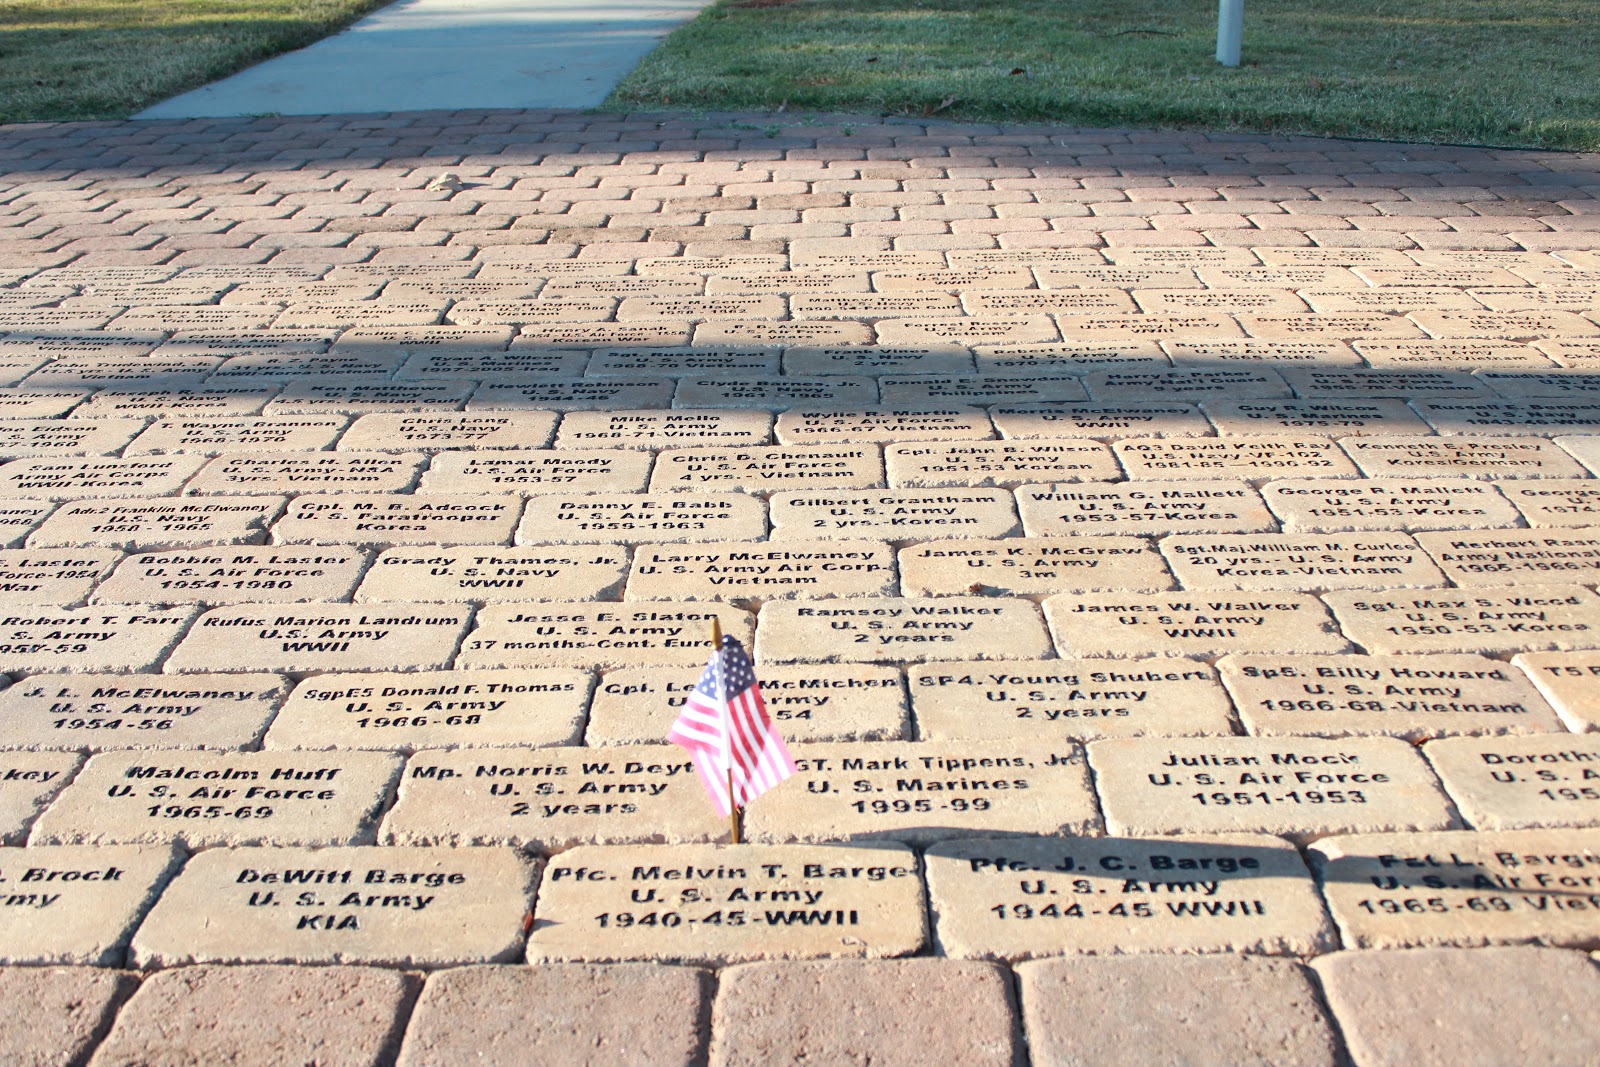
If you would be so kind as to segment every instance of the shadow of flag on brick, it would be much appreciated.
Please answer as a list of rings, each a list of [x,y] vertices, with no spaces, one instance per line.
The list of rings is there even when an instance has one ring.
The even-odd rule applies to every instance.
[[[723,636],[669,733],[666,740],[687,750],[693,759],[703,785],[719,815],[726,817],[790,777],[795,771],[795,763],[771,721],[758,687],[751,661],[742,644],[733,636]]]

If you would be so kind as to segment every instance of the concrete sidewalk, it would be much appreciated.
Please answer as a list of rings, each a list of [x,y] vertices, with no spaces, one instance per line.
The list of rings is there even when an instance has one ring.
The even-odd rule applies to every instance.
[[[562,0],[403,0],[381,9],[341,33],[157,105],[136,116],[141,119],[356,113],[494,108],[584,108],[596,106],[660,39],[704,6],[702,0],[616,0],[600,5]]]

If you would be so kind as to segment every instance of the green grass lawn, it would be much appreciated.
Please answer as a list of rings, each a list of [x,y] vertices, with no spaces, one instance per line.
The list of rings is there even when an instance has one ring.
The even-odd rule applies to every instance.
[[[305,45],[338,30],[383,0],[0,0],[0,122],[123,118],[155,102],[240,69],[269,56]]]
[[[613,109],[812,110],[1108,126],[1199,127],[1571,149],[1600,149],[1600,7],[1590,0],[1295,0],[1246,4],[1243,66],[1230,69],[1215,64],[1216,4],[1202,0],[721,0],[673,35],[618,87],[606,104]]]

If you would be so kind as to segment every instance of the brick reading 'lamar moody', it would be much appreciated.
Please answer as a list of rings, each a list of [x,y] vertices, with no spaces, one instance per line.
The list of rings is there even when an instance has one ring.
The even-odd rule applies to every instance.
[[[717,647],[666,738],[690,752],[704,787],[719,815],[733,817],[733,841],[739,843],[739,828],[736,813],[756,797],[781,783],[796,772],[793,760],[773,726],[760,693],[749,656],[736,638],[721,635],[719,626],[714,626],[714,641]]]

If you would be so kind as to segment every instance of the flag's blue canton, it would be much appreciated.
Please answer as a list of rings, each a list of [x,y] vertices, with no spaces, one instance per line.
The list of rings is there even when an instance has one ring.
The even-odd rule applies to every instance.
[[[726,692],[730,698],[756,683],[752,662],[739,641],[731,636],[724,636],[721,663],[726,671]],[[695,691],[714,701],[717,697],[717,686],[716,673],[719,662],[715,659],[709,663],[697,682]]]

